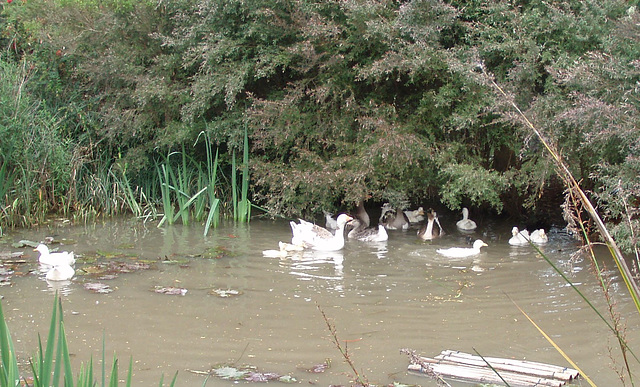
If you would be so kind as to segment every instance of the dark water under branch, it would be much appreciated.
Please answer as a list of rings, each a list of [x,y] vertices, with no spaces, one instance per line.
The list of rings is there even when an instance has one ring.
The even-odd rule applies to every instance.
[[[101,360],[103,332],[109,363],[114,353],[121,360],[120,374],[124,376],[130,356],[134,362],[133,382],[137,386],[157,385],[163,373],[166,382],[178,371],[178,386],[201,386],[206,377],[193,371],[206,371],[219,364],[253,365],[261,371],[291,375],[304,385],[349,385],[353,375],[333,343],[321,311],[329,318],[361,375],[373,384],[384,385],[395,382],[433,386],[436,382],[407,372],[408,359],[399,349],[410,348],[425,356],[434,356],[444,349],[564,365],[568,364],[517,309],[511,299],[525,310],[598,385],[621,385],[612,367],[609,348],[619,363],[619,350],[609,330],[554,270],[530,247],[508,246],[511,225],[486,224],[476,232],[488,245],[479,256],[454,260],[435,254],[437,248],[465,245],[467,237],[451,228],[445,237],[428,243],[416,239],[415,230],[391,232],[387,243],[347,242],[343,251],[332,253],[305,252],[282,258],[264,258],[262,250],[277,249],[278,241],[290,241],[291,232],[287,221],[256,220],[247,225],[223,225],[204,238],[201,226],[173,226],[160,228],[134,220],[117,220],[90,226],[53,226],[6,235],[2,240],[7,243],[24,239],[39,241],[48,236],[76,241],[60,248],[77,252],[76,277],[68,283],[47,283],[37,269],[37,254],[25,248],[28,263],[18,269],[27,275],[12,277],[12,285],[0,288],[3,306],[21,361],[36,353],[38,333],[46,338],[55,290],[61,291],[69,346],[76,370],[90,359]],[[604,313],[606,307],[599,287],[586,259],[571,259],[579,245],[561,230],[550,230],[550,242],[541,248]],[[149,269],[118,274],[114,279],[100,280],[114,291],[99,295],[84,289],[84,283],[98,281],[82,269],[90,270],[97,255],[99,260],[116,259],[150,263]],[[632,345],[640,345],[638,318],[625,289],[613,271],[615,295],[623,321],[628,321],[627,336]],[[155,293],[156,286],[187,289],[185,296]],[[332,367],[320,374],[305,371],[329,359]],[[206,385],[229,385],[233,383],[211,377]],[[0,250],[21,251],[3,243]]]

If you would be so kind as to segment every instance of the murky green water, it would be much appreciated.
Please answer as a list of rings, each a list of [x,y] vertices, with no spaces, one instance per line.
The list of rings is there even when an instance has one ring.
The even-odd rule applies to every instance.
[[[96,294],[83,289],[83,283],[97,281],[82,273],[83,258],[76,264],[77,276],[69,283],[56,285],[63,294],[64,317],[76,370],[93,355],[94,361],[101,358],[103,331],[109,362],[115,352],[122,364],[120,373],[123,379],[130,356],[134,361],[134,386],[157,385],[163,373],[167,381],[178,370],[178,386],[201,386],[206,377],[190,371],[206,371],[220,363],[250,364],[262,371],[293,375],[302,385],[348,385],[352,374],[332,342],[321,309],[331,321],[361,375],[377,385],[398,382],[428,386],[436,382],[407,372],[408,359],[399,349],[410,348],[425,356],[433,356],[449,348],[489,356],[523,359],[566,365],[564,360],[515,307],[509,297],[525,310],[599,385],[621,385],[611,367],[609,347],[619,361],[617,348],[606,327],[563,280],[529,247],[510,247],[507,242],[512,225],[485,224],[475,233],[490,245],[478,257],[453,260],[435,254],[436,248],[465,245],[465,236],[455,231],[455,226],[443,224],[450,234],[433,242],[418,241],[414,230],[391,232],[387,243],[370,244],[349,240],[341,253],[306,252],[284,258],[263,258],[262,250],[277,248],[278,241],[290,241],[291,232],[287,221],[255,220],[250,225],[222,226],[204,238],[201,226],[160,228],[129,220],[90,226],[46,227],[5,236],[4,241],[41,240],[48,236],[74,239],[78,244],[65,247],[89,258],[99,252],[123,253],[154,262],[151,269],[119,274],[115,279],[101,281],[115,290],[109,294]],[[0,288],[3,305],[19,356],[23,361],[35,353],[38,333],[46,338],[55,288],[37,273],[37,254],[25,248],[28,263],[19,268],[25,275],[12,277],[12,285]],[[567,235],[551,231],[550,243],[542,248],[604,312],[603,297],[586,261],[580,260],[569,266],[570,258],[578,247]],[[623,321],[628,321],[628,337],[636,349],[640,345],[638,319],[622,284],[614,283]],[[185,296],[162,295],[151,291],[157,286],[187,288]],[[303,370],[331,359],[331,369],[314,375]],[[240,291],[241,295],[223,298],[211,293],[215,289]],[[207,386],[229,385],[233,382],[210,379]],[[200,258],[207,249],[219,258]],[[19,251],[3,244],[0,250]],[[167,258],[181,263],[162,263]]]

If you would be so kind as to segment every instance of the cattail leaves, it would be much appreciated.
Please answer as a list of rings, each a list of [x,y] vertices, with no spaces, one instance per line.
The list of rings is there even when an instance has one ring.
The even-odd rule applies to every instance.
[[[159,182],[164,213],[158,225],[159,227],[165,224],[171,225],[179,220],[186,226],[193,220],[200,222],[204,221],[204,235],[207,235],[211,227],[216,227],[220,219],[221,211],[225,208],[230,208],[230,215],[234,220],[244,222],[249,221],[252,205],[248,198],[249,192],[249,151],[247,130],[245,128],[242,161],[242,165],[238,168],[235,149],[231,151],[230,187],[220,186],[218,176],[221,170],[219,149],[213,150],[212,142],[207,132],[201,132],[194,146],[203,137],[207,160],[204,166],[188,156],[183,146],[182,151],[169,153],[162,162],[156,164],[157,177]],[[237,169],[242,169],[239,179]]]
[[[33,387],[94,387],[98,386],[105,387],[115,387],[119,386],[118,369],[118,358],[114,355],[108,383],[106,377],[105,343],[103,335],[101,380],[97,381],[93,369],[93,359],[91,358],[87,365],[82,364],[75,383],[74,374],[71,365],[71,360],[65,330],[62,311],[62,301],[56,294],[54,301],[46,346],[44,350],[40,338],[38,351],[34,359],[30,360],[33,377]],[[2,309],[0,304],[0,354],[1,358],[0,371],[0,387],[13,387],[21,385],[21,378],[17,364],[17,358]],[[130,358],[125,385],[128,387],[132,385],[133,361]],[[177,372],[169,385],[174,386],[177,379]],[[160,387],[164,384],[161,378]]]

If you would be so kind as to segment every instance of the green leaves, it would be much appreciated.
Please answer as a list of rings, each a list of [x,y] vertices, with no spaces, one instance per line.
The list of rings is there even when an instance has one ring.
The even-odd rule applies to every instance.
[[[494,208],[499,212],[502,210],[503,205],[500,196],[508,187],[509,183],[506,177],[498,172],[489,170],[466,164],[451,164],[449,165],[444,165],[441,171],[444,183],[440,190],[442,202],[450,208],[455,209],[461,208],[464,201],[469,201],[475,206],[481,206],[487,204]]]

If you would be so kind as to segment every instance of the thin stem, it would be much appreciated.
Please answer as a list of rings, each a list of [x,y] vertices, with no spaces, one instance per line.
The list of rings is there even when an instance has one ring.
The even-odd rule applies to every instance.
[[[328,318],[323,310],[320,306],[316,304],[316,305],[322,316],[329,330],[333,342],[353,372],[355,377],[355,380],[358,385],[365,386],[369,386],[369,383],[360,375],[351,359],[346,346],[343,348],[338,337],[337,332],[335,325],[331,324]]]

